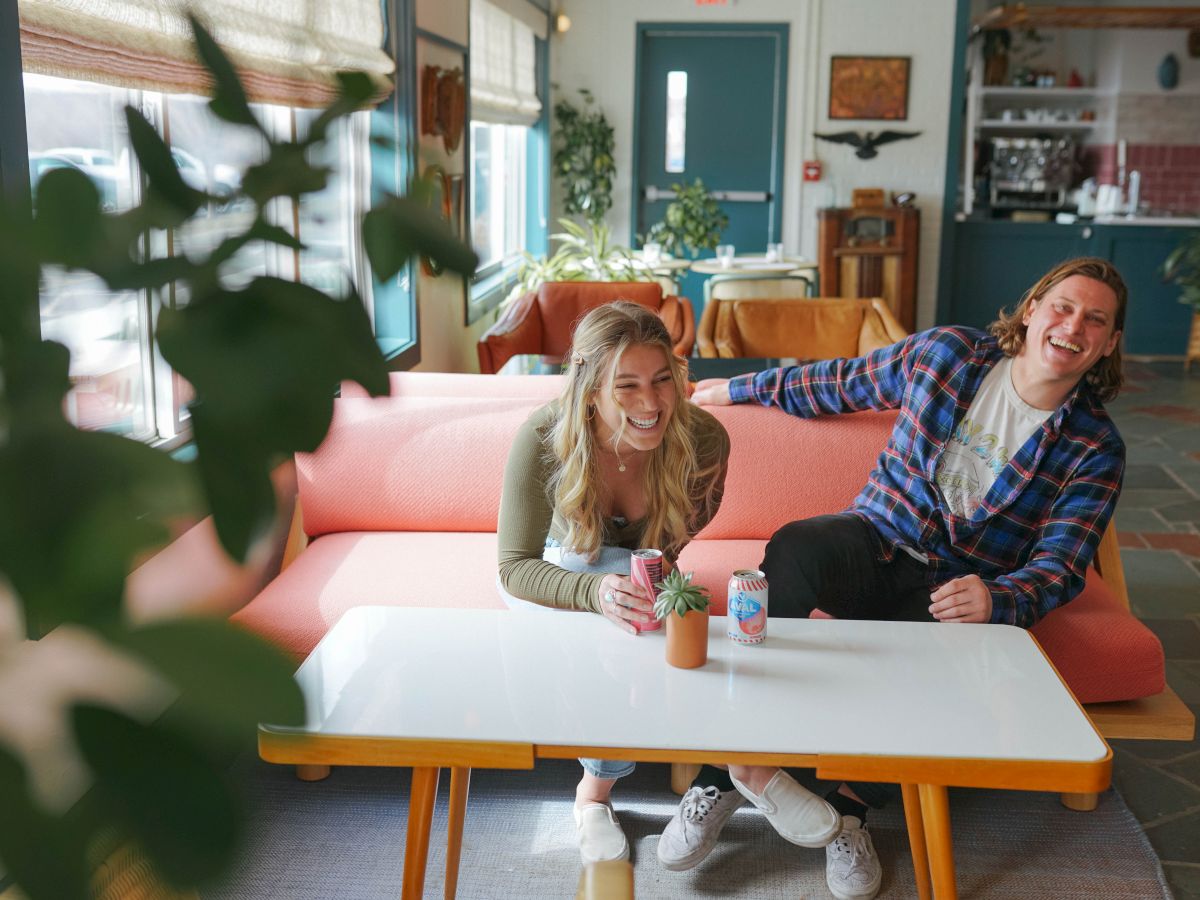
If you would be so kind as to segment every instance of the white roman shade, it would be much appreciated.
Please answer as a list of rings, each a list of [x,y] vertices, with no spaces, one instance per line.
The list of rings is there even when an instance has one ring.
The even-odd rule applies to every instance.
[[[526,125],[535,123],[541,113],[541,103],[537,95],[536,76],[535,32],[531,25],[537,20],[533,14],[513,15],[510,10],[488,0],[471,0],[470,36],[471,64],[471,117],[475,120]],[[510,7],[518,3],[536,12],[525,0],[506,0],[505,5]],[[545,15],[541,13],[543,29],[544,34]]]
[[[383,50],[384,28],[379,0],[208,0],[190,4],[237,66],[251,100],[295,106],[323,106],[336,96],[335,73],[340,70],[360,70],[371,74],[380,83],[381,93],[391,89],[387,78],[395,66]],[[183,0],[19,0],[22,59],[26,71],[129,88],[182,93],[207,94],[209,81],[195,56]]]

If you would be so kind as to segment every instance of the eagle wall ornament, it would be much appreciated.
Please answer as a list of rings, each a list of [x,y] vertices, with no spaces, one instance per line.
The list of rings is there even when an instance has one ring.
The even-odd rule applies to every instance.
[[[878,156],[876,147],[884,144],[919,136],[923,132],[907,132],[887,130],[879,132],[869,132],[863,133],[852,131],[848,131],[829,134],[814,133],[814,137],[831,142],[847,144],[856,148],[855,155],[861,159],[870,159]]]

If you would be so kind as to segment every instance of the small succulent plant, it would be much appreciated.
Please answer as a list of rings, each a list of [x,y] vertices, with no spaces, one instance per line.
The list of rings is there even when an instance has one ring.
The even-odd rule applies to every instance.
[[[708,610],[710,603],[709,591],[705,587],[691,583],[692,573],[684,573],[678,569],[673,569],[661,582],[655,585],[660,591],[654,605],[654,611],[657,618],[663,621],[672,611],[681,617],[690,611],[703,612]]]

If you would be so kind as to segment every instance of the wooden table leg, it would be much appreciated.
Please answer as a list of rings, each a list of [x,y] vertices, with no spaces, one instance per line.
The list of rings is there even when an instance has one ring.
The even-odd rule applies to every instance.
[[[902,784],[903,803],[919,900],[932,900],[928,850],[925,837],[924,823],[918,786],[910,784]]]
[[[946,786],[921,784],[919,788],[920,803],[930,862],[933,893],[935,900],[957,900],[957,894],[947,791]]]
[[[468,796],[471,769],[466,767],[452,767],[450,786],[444,900],[454,900],[456,894],[463,833]]]
[[[431,826],[440,771],[438,767],[413,767],[412,774],[402,887],[402,900],[421,900],[424,886]]]

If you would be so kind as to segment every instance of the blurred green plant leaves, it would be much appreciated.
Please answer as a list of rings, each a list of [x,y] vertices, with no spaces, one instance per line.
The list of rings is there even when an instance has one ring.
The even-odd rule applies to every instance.
[[[28,637],[37,639],[67,620],[92,624],[111,620],[120,613],[125,579],[135,559],[144,549],[164,544],[169,536],[168,523],[172,518],[201,511],[194,483],[186,465],[143,444],[110,434],[75,430],[64,422],[31,430],[18,429],[0,449],[0,565],[24,604]]]
[[[40,180],[34,209],[0,200],[0,279],[8,293],[0,308],[0,580],[10,582],[24,613],[28,637],[37,639],[63,623],[81,623],[131,653],[181,690],[179,701],[152,726],[96,706],[76,706],[72,715],[77,740],[97,778],[88,815],[69,825],[37,808],[19,759],[0,748],[0,860],[31,900],[73,900],[86,895],[86,845],[115,820],[143,846],[157,870],[178,886],[194,885],[229,864],[242,819],[237,802],[211,760],[220,748],[251,739],[256,722],[298,723],[304,710],[289,658],[224,621],[189,620],[132,628],[124,620],[125,577],[145,554],[165,544],[179,524],[211,511],[221,544],[239,561],[275,518],[271,469],[297,452],[315,449],[326,434],[339,381],[356,380],[374,396],[388,392],[387,369],[361,297],[353,291],[334,299],[307,285],[267,276],[227,285],[223,265],[248,246],[260,242],[298,253],[304,245],[273,218],[276,197],[296,198],[326,186],[330,169],[308,160],[335,121],[378,96],[378,85],[361,73],[341,74],[339,96],[298,143],[272,142],[255,117],[232,64],[204,28],[193,20],[198,53],[215,82],[210,110],[226,122],[253,129],[266,141],[266,154],[219,201],[254,214],[230,217],[215,249],[146,260],[150,236],[214,214],[214,198],[185,181],[169,148],[141,113],[126,109],[127,132],[147,184],[137,207],[105,213],[97,187],[78,169],[51,170]],[[40,274],[50,266],[95,273],[113,290],[154,291],[159,353],[194,390],[190,413],[197,459],[190,464],[126,437],[74,428],[63,413],[71,382],[68,348],[41,338],[37,289]],[[420,201],[384,197],[363,223],[363,244],[380,279],[392,278],[413,255],[424,254],[465,275],[474,271],[476,256]]]
[[[88,873],[85,868],[83,843],[79,834],[60,818],[43,812],[30,796],[29,785],[21,762],[0,745],[0,798],[3,802],[3,814],[0,818],[0,858],[8,875],[32,898],[54,898],[58,900],[90,900]]]
[[[228,782],[192,744],[166,729],[141,723],[115,710],[79,703],[72,708],[72,720],[80,750],[96,778],[95,789],[113,812],[117,821],[150,855],[158,872],[174,886],[192,886],[220,874],[233,853],[243,825],[243,813]]]
[[[181,221],[195,214],[209,199],[204,193],[189,187],[183,179],[172,158],[170,150],[154,128],[139,112],[131,107],[126,107],[125,116],[130,140],[142,170],[147,179],[150,190],[155,192],[170,206],[179,211]]]
[[[214,81],[213,95],[208,106],[216,116],[230,123],[252,127],[261,132],[263,128],[251,111],[247,97],[232,63],[200,21],[193,14],[189,16],[198,55]]]
[[[474,252],[460,241],[447,222],[414,197],[390,197],[372,208],[363,218],[364,245],[376,277],[383,281],[393,278],[412,256],[419,253],[438,261],[443,268],[468,276],[474,272],[478,259]]]
[[[173,714],[192,722],[198,731],[222,733],[233,740],[253,735],[259,722],[296,726],[304,723],[304,700],[293,677],[294,661],[262,638],[223,620],[191,618],[152,624],[134,629],[117,629],[107,632],[111,639],[150,664],[182,692]]]

